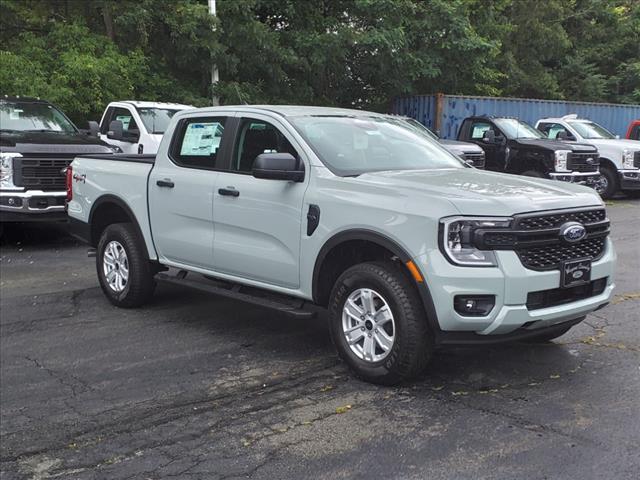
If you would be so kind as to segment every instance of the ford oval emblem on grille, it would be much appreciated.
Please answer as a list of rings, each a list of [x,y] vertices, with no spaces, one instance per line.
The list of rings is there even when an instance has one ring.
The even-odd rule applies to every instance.
[[[595,159],[590,157],[586,159],[586,163],[590,165],[593,165],[595,163]]]
[[[579,241],[585,238],[587,233],[586,229],[582,224],[575,222],[567,222],[560,227],[560,237],[565,241],[570,243],[574,243]]]

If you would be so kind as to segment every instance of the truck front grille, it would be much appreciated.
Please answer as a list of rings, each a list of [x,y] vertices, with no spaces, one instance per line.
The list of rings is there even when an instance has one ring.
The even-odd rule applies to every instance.
[[[600,258],[604,252],[605,246],[605,240],[602,238],[594,238],[581,241],[575,244],[565,245],[560,244],[521,249],[515,250],[524,267],[535,270],[547,270],[559,268],[562,262],[584,258],[590,258],[594,260]]]
[[[516,223],[516,228],[524,230],[535,230],[555,228],[559,227],[563,224],[570,221],[575,221],[585,225],[600,222],[606,220],[606,213],[604,208],[599,209],[594,209],[579,211],[570,211],[531,216],[523,216],[518,219]]]
[[[640,168],[640,150],[635,152],[634,153],[634,165],[636,168]]]
[[[599,167],[599,153],[572,153],[574,152],[568,154],[567,163],[567,169],[576,172],[597,172]]]
[[[481,169],[485,169],[485,156],[484,152],[480,153],[464,153],[463,156],[464,160],[468,162],[476,168]]]
[[[72,162],[73,157],[66,158],[28,157],[19,157],[14,159],[14,183],[26,189],[34,189],[48,191],[65,190],[65,176],[61,171]]]
[[[514,250],[524,267],[534,270],[548,270],[559,269],[563,262],[585,258],[597,260],[604,254],[606,247],[606,238],[609,233],[609,224],[604,208],[592,208],[588,209],[553,211],[541,214],[525,214],[515,215],[512,229],[480,229],[475,231],[474,242],[479,250]],[[586,228],[586,236],[578,242],[570,243],[560,236],[561,227],[568,222],[578,222]]]

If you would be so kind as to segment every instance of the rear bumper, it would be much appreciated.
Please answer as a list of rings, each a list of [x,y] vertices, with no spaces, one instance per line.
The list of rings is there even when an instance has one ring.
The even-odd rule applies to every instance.
[[[62,220],[66,219],[65,203],[66,197],[66,192],[62,191],[55,191],[30,190],[26,191],[4,191],[0,192],[0,218],[2,222],[50,221],[58,219]]]
[[[623,170],[619,171],[620,186],[622,190],[635,190],[640,189],[640,170]]]

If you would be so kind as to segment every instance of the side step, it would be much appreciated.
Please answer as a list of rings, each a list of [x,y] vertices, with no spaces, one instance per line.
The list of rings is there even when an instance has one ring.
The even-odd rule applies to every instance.
[[[304,300],[274,293],[261,289],[244,285],[227,282],[209,277],[202,277],[204,281],[186,279],[187,271],[181,270],[175,275],[170,275],[166,273],[158,273],[155,277],[158,281],[192,288],[209,293],[238,300],[255,305],[275,310],[293,317],[303,319],[314,318],[317,312],[307,309],[311,304]]]

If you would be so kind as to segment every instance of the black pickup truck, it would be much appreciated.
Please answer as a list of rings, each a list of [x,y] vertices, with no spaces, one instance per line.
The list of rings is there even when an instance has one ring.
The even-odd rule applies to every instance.
[[[567,143],[548,139],[537,130],[526,123],[514,118],[479,116],[465,118],[458,133],[458,140],[478,144],[485,151],[485,169],[498,172],[502,172],[542,178],[546,178],[584,184],[596,188],[600,179],[598,150],[589,144]]]
[[[76,156],[83,154],[112,153],[120,152],[120,148],[111,146],[98,139],[80,131],[58,108],[46,101],[33,98],[2,96],[0,100],[0,230],[5,222],[20,222],[40,220],[53,221],[66,219],[65,205],[66,195],[64,170]]]

